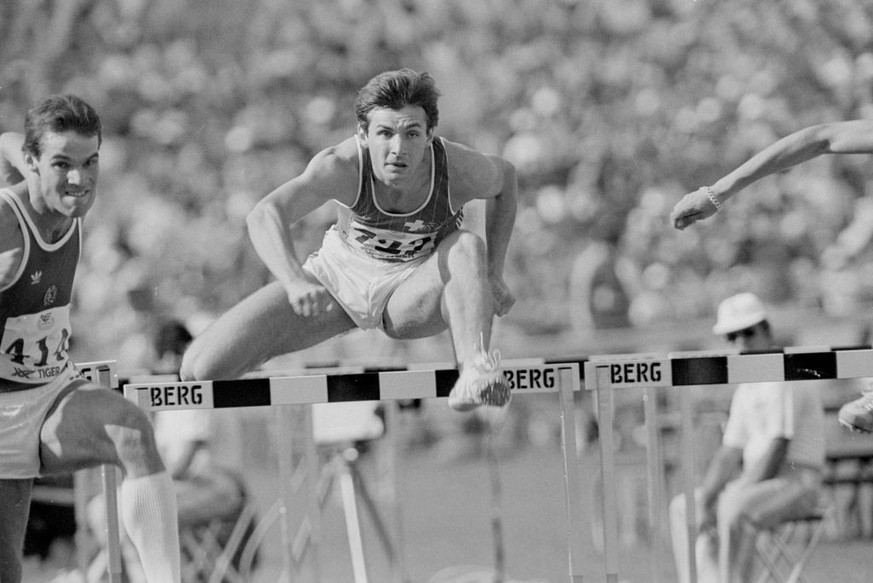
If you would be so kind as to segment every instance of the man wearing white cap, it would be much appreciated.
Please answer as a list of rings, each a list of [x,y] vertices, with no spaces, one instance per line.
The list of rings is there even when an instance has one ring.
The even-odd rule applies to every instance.
[[[733,396],[721,446],[712,459],[702,483],[695,492],[698,539],[696,545],[698,582],[740,583],[751,580],[754,533],[758,528],[772,526],[810,512],[818,506],[824,460],[824,432],[823,409],[816,387],[808,383],[770,383],[739,384]],[[773,348],[773,337],[765,308],[760,299],[752,293],[740,293],[725,300],[720,304],[713,332],[743,351],[761,351]],[[685,499],[681,494],[671,502],[670,513],[673,548],[680,583],[690,582]]]

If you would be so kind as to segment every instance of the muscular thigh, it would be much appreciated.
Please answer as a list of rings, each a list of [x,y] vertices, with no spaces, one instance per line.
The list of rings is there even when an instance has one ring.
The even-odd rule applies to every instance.
[[[40,451],[42,474],[64,473],[101,464],[119,464],[117,444],[129,439],[142,443],[149,451],[156,452],[151,426],[146,414],[118,393],[87,384],[79,386],[62,397],[54,410],[49,413],[42,427]]]
[[[444,279],[439,262],[440,254],[435,253],[420,265],[393,293],[386,306],[383,320],[386,333],[394,338],[419,338],[431,336],[447,329],[446,319],[443,310],[443,299]]]

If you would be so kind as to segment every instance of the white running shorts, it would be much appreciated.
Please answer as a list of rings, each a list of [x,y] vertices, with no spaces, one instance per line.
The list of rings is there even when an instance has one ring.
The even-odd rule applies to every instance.
[[[411,276],[415,269],[425,261],[427,257],[407,262],[389,262],[372,258],[350,248],[343,242],[334,226],[326,232],[320,249],[308,257],[302,267],[318,279],[345,310],[360,329],[383,328],[383,312],[394,290]]]
[[[72,382],[83,379],[71,364],[66,369],[46,384],[27,389],[9,392],[0,392],[0,479],[24,479],[38,476],[40,468],[40,434],[45,418],[59,396]]]

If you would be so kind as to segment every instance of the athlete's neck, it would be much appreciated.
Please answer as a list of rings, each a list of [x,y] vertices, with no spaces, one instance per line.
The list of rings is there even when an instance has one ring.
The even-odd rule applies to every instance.
[[[430,192],[432,184],[432,162],[429,148],[424,158],[413,176],[401,183],[392,184],[382,180],[377,172],[373,168],[373,179],[374,195],[380,206],[386,211],[399,213],[410,212],[420,206],[427,198]]]
[[[43,240],[48,243],[54,243],[64,236],[72,226],[74,219],[49,208],[44,199],[40,195],[32,196],[33,188],[38,188],[38,184],[32,187],[21,182],[12,189],[22,202],[26,212],[33,222]]]

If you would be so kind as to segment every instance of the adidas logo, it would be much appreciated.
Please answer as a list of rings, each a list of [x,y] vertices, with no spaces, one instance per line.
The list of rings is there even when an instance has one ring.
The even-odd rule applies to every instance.
[[[31,285],[36,285],[40,283],[41,281],[42,276],[42,272],[38,270],[34,272],[30,275],[30,279]]]

